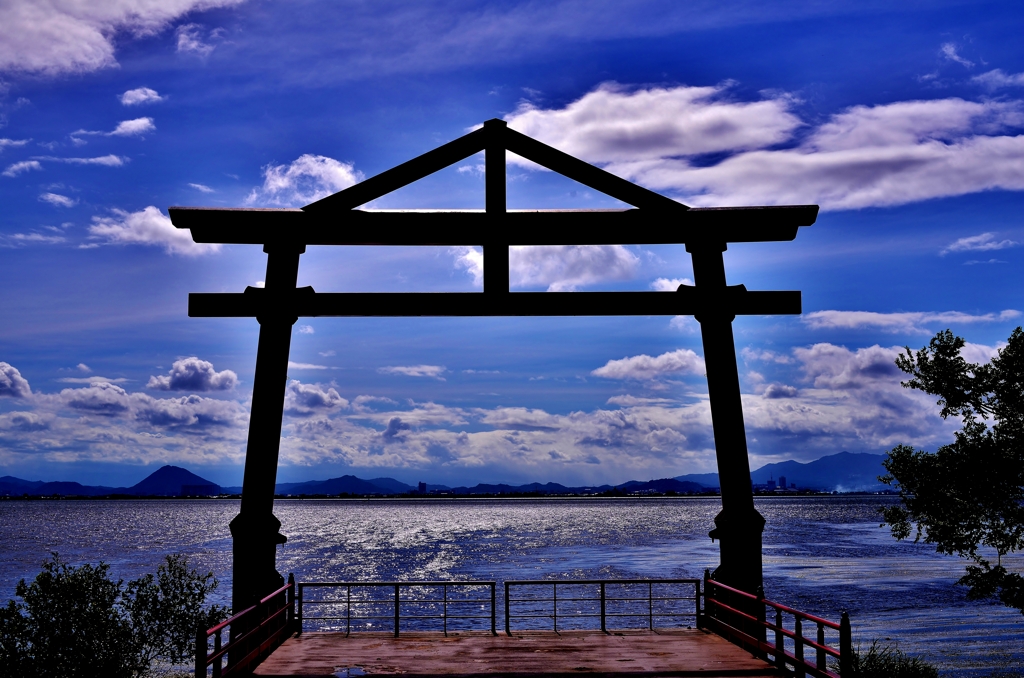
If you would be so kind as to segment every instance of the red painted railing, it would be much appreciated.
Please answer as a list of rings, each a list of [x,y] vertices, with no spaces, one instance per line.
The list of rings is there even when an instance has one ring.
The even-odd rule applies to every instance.
[[[248,674],[295,631],[295,584],[293,575],[289,575],[288,583],[250,607],[209,629],[200,627],[197,631],[196,644],[195,678],[207,678],[208,674],[215,678]],[[231,631],[231,640],[223,645],[222,635],[225,628]],[[209,647],[212,636],[213,648]],[[227,657],[227,665],[222,664]]]
[[[850,621],[847,613],[843,611],[840,623],[836,623],[725,585],[715,581],[705,574],[705,607],[702,623],[707,628],[767,659],[769,654],[776,666],[801,678],[808,674],[817,678],[836,678],[840,675],[848,676],[852,674],[852,645]],[[813,639],[805,636],[805,622],[816,626],[816,633]],[[838,665],[839,675],[828,668],[829,657],[834,659],[833,668]],[[804,655],[808,648],[814,653],[813,661]],[[828,635],[836,639],[831,646],[827,640]],[[784,624],[789,617],[789,628]]]

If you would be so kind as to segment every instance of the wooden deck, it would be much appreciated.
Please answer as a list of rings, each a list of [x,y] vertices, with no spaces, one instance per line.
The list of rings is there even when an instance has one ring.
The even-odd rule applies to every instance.
[[[400,638],[382,634],[360,633],[347,637],[342,633],[308,633],[290,638],[256,669],[255,675],[268,677],[349,678],[364,675],[401,675],[405,678],[444,676],[451,678],[461,676],[577,676],[584,674],[606,677],[637,678],[644,676],[780,676],[771,665],[714,634],[699,630],[674,630],[659,632],[616,632],[607,634],[595,631],[531,633],[506,635],[417,633],[402,634]]]

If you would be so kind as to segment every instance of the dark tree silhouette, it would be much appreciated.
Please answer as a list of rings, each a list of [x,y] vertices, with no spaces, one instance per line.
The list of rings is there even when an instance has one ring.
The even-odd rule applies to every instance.
[[[1019,326],[995,358],[983,365],[968,363],[960,353],[966,342],[948,330],[936,334],[926,348],[897,357],[896,366],[912,377],[902,385],[938,396],[941,417],[957,416],[963,421],[953,443],[939,447],[933,454],[902,444],[889,451],[883,464],[888,473],[879,480],[899,489],[901,503],[882,512],[896,539],[913,538],[934,544],[940,553],[954,554],[972,561],[958,583],[967,586],[969,599],[995,598],[1024,614],[1024,576],[1007,569],[1003,556],[1024,549],[1024,333]]]

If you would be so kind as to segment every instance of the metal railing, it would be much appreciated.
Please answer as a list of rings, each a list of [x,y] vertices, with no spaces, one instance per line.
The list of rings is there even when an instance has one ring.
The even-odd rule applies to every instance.
[[[403,620],[411,623],[411,631],[430,630],[428,620],[440,620],[443,633],[447,636],[451,622],[455,622],[456,630],[482,630],[480,620],[489,621],[489,631],[496,636],[496,583],[492,581],[415,581],[411,582],[348,582],[298,583],[296,631],[301,634],[305,622],[327,622],[343,622],[346,635],[352,633],[354,621],[364,630],[373,630],[373,622],[380,622],[383,630],[390,626],[395,637],[399,637]],[[331,589],[337,592],[344,589],[343,597],[309,596],[306,589],[315,590]],[[340,606],[344,607],[344,615],[325,616],[327,612]],[[479,588],[487,590],[486,597],[466,597]],[[309,616],[305,608],[318,608],[322,613],[318,616]],[[374,589],[388,591],[386,596],[374,596]],[[481,615],[477,610],[489,607],[489,612]]]
[[[715,581],[705,574],[705,608],[704,623],[706,627],[735,643],[751,649],[766,659],[770,654],[774,663],[782,672],[802,678],[808,674],[817,678],[836,678],[852,674],[852,638],[850,621],[847,612],[843,612],[839,623],[833,622],[745,592]],[[814,639],[805,637],[805,621],[817,627]],[[828,668],[828,657],[834,658],[839,669],[839,675]],[[813,664],[804,654],[807,648],[814,652]],[[785,627],[784,614],[790,618],[790,628]],[[834,638],[832,646],[827,642],[829,634]],[[766,608],[772,612],[766,615]]]
[[[280,645],[293,632],[295,612],[295,584],[293,575],[289,575],[288,583],[251,606],[209,629],[198,627],[196,637],[195,678],[207,678],[209,673],[215,678],[248,673]],[[221,641],[224,629],[230,629],[231,639],[226,645]],[[225,657],[229,661],[226,667],[222,664]],[[214,647],[209,646],[212,637]]]
[[[601,631],[607,632],[609,619],[628,618],[647,621],[643,626],[629,625],[619,628],[666,628],[656,620],[692,619],[691,626],[701,627],[701,579],[618,579],[613,580],[513,580],[505,582],[505,633],[511,636],[513,619],[530,620],[551,619],[550,630],[559,632],[559,621],[562,620],[563,630],[581,630],[587,628],[587,621],[597,619]],[[549,588],[551,594],[513,596],[513,589],[541,590]],[[687,610],[677,604],[688,600]],[[528,621],[526,625],[537,624],[533,621]]]

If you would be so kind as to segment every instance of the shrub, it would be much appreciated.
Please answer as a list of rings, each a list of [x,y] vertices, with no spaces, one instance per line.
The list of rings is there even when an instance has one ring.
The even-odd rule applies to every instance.
[[[866,652],[862,652],[859,647],[853,654],[851,664],[852,674],[842,678],[938,678],[937,669],[919,658],[909,656],[899,649],[896,643],[888,644],[882,644],[876,638]]]
[[[108,564],[71,566],[54,553],[30,585],[21,579],[15,590],[21,602],[10,601],[0,611],[0,678],[26,676],[71,678],[100,675],[111,678],[136,678],[152,674],[155,665],[166,668],[187,663],[194,657],[195,630],[198,624],[213,624],[225,617],[226,608],[214,605],[205,607],[205,599],[218,585],[211,572],[203,576],[189,566],[184,555],[170,555],[154,575],[148,574],[123,586],[123,580],[111,580]]]

